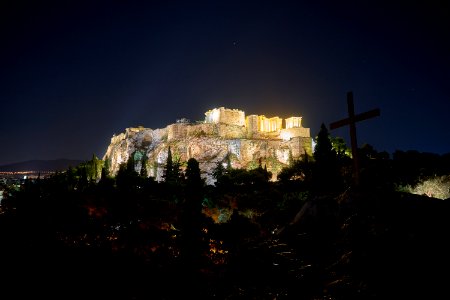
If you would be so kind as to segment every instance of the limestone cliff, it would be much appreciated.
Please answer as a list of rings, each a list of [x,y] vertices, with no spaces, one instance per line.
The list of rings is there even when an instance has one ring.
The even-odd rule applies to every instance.
[[[111,171],[114,176],[118,170],[120,164],[126,162],[131,154],[134,152],[137,172],[141,167],[141,159],[143,155],[148,156],[147,173],[158,181],[162,180],[164,166],[166,162],[169,145],[171,149],[173,158],[185,162],[190,158],[194,158],[199,162],[202,173],[202,177],[206,179],[207,184],[214,184],[212,173],[219,162],[225,162],[227,154],[230,153],[232,167],[249,169],[257,167],[260,161],[273,175],[274,180],[282,167],[286,166],[290,158],[298,158],[305,152],[311,156],[312,150],[309,129],[299,126],[282,129],[281,126],[272,131],[257,130],[264,127],[255,123],[256,129],[247,127],[249,120],[243,119],[245,115],[236,113],[240,111],[220,108],[221,115],[212,117],[211,110],[206,113],[205,122],[193,124],[184,119],[161,129],[153,129],[141,127],[135,128],[127,128],[124,133],[113,136],[103,159],[111,159]],[[233,119],[227,120],[227,114],[231,110]],[[260,120],[266,117],[260,115]]]

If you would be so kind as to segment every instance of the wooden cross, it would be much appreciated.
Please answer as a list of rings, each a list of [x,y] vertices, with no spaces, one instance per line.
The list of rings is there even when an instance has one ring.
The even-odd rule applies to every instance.
[[[356,122],[364,120],[375,117],[380,115],[380,111],[378,108],[356,115],[354,114],[353,94],[352,92],[347,92],[347,97],[348,113],[349,117],[332,123],[330,123],[330,130],[336,129],[344,126],[349,125],[350,131],[351,145],[353,160],[353,177],[355,185],[359,185],[359,166],[357,150]]]

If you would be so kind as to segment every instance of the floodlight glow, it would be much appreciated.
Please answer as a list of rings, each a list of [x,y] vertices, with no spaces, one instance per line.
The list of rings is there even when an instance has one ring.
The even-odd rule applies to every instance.
[[[283,131],[280,133],[280,137],[285,141],[287,141],[291,139],[291,134],[289,132]]]

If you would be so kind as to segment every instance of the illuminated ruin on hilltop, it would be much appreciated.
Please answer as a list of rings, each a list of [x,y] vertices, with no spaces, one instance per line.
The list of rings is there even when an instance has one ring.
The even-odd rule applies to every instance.
[[[215,108],[205,112],[205,123],[224,124],[235,126],[244,126],[246,130],[246,138],[260,138],[266,136],[265,134],[270,134],[267,136],[274,139],[279,138],[284,140],[288,140],[295,137],[310,137],[310,132],[309,128],[304,128],[301,122],[303,117],[292,117],[285,119],[285,125],[283,128],[283,119],[277,116],[271,117],[269,118],[264,115],[256,115],[254,114],[245,116],[245,112],[237,109],[229,109],[222,107],[218,108]]]
[[[237,168],[252,169],[262,163],[272,174],[274,180],[283,167],[288,165],[292,159],[300,159],[304,154],[312,155],[312,141],[309,128],[302,127],[302,117],[294,116],[284,119],[277,116],[269,117],[253,114],[246,116],[243,110],[220,107],[206,111],[204,121],[193,123],[184,118],[163,128],[153,129],[141,127],[133,128],[126,128],[125,132],[111,138],[111,142],[103,158],[111,159],[111,171],[114,175],[118,170],[120,164],[126,162],[132,153],[138,153],[136,169],[141,169],[140,158],[145,155],[148,159],[147,173],[158,180],[162,180],[163,169],[167,159],[169,145],[173,155],[177,157],[181,162],[185,162],[194,157],[199,163],[203,178],[210,184],[214,182],[212,174],[218,163],[225,161],[226,157],[231,157],[232,167]]]

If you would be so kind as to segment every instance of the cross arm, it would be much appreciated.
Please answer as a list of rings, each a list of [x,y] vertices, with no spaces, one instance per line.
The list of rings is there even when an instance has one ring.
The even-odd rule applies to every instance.
[[[359,114],[354,117],[354,122],[358,122],[364,120],[378,116],[380,116],[380,109],[374,109],[369,111]],[[351,119],[347,118],[329,124],[331,130],[334,129],[342,127],[351,124]]]

